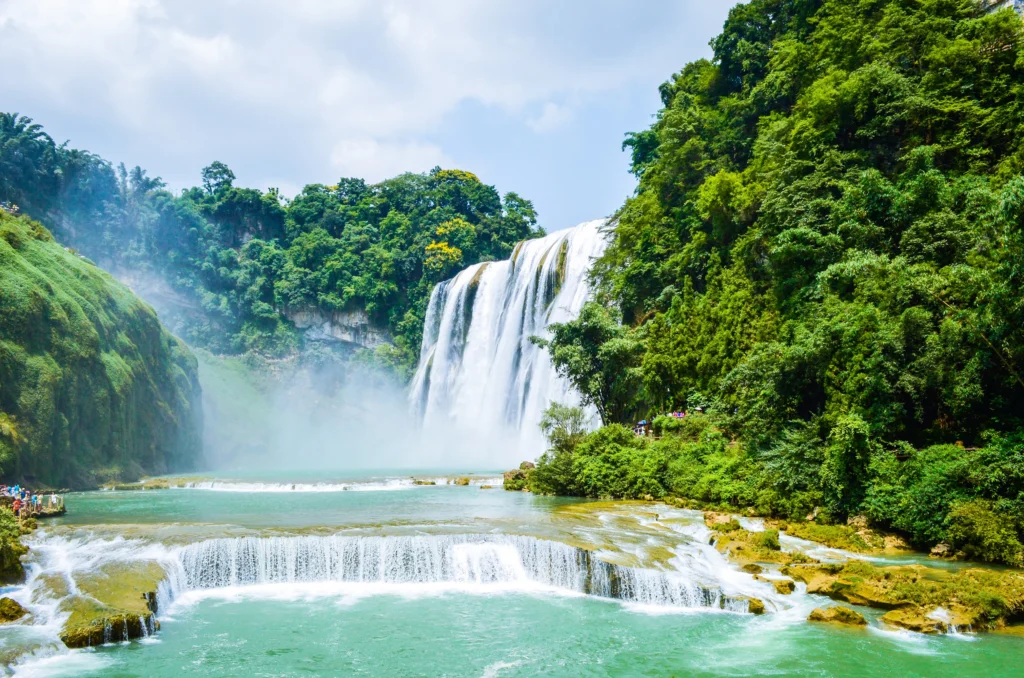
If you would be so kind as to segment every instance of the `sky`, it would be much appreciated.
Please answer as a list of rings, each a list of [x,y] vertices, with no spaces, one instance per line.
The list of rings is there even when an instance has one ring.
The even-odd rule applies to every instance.
[[[217,159],[230,165],[240,186],[277,187],[289,197],[309,183],[333,184],[342,176],[358,176],[373,182],[407,171],[426,171],[435,166],[469,170],[502,192],[513,191],[534,202],[542,226],[551,231],[611,214],[636,187],[621,145],[626,132],[646,129],[660,105],[657,87],[687,62],[712,55],[708,43],[721,28],[732,2],[715,0],[0,0],[0,110],[21,112],[42,124],[54,139],[130,166],[140,165],[175,190],[198,184],[202,167]]]

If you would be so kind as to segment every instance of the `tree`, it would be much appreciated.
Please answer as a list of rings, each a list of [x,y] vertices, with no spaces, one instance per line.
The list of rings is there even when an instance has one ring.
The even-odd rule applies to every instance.
[[[204,188],[209,195],[217,195],[231,188],[236,177],[232,171],[223,163],[219,161],[215,161],[208,166],[203,168],[201,175]]]
[[[635,412],[634,400],[640,385],[640,377],[637,366],[642,353],[642,345],[629,330],[618,323],[608,308],[595,302],[585,304],[578,318],[569,322],[552,324],[549,328],[551,339],[531,338],[538,346],[548,348],[554,365],[559,375],[568,380],[579,394],[584,404],[595,406],[604,424],[627,421]]]

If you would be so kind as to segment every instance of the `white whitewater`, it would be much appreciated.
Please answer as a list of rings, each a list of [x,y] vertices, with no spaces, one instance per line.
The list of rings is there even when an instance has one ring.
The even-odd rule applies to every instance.
[[[567,403],[579,402],[567,383],[556,374],[547,352],[531,343],[530,336],[549,336],[547,326],[577,317],[590,292],[586,276],[592,262],[606,248],[605,220],[597,220],[519,244],[510,260],[475,264],[434,288],[426,314],[420,362],[410,392],[411,407],[421,417],[425,428],[455,426],[458,430],[495,436],[496,432],[510,432],[518,439],[516,447],[532,458],[544,447],[539,424],[543,412],[552,401]]]
[[[369,537],[331,536],[220,538],[195,543],[181,548],[160,594],[160,608],[168,604],[185,592],[275,584],[341,583],[359,585],[454,585],[464,588],[499,587],[505,590],[530,590],[540,587],[561,593],[582,594],[668,608],[747,610],[747,600],[725,594],[719,586],[697,581],[681,572],[633,568],[607,563],[586,550],[552,541],[517,535],[482,534]]]

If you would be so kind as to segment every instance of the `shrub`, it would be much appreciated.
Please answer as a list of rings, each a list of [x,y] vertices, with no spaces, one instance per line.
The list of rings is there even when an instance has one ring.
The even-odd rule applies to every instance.
[[[759,547],[768,550],[777,551],[781,550],[781,546],[779,538],[779,531],[776,529],[766,529],[766,530],[757,534],[755,538],[755,544]]]
[[[973,500],[954,504],[946,520],[948,525],[947,538],[953,548],[964,553],[969,558],[986,561],[1000,562],[1017,566],[1024,564],[1024,548],[1019,539],[1017,527],[1011,517],[997,513],[992,502],[981,500]]]

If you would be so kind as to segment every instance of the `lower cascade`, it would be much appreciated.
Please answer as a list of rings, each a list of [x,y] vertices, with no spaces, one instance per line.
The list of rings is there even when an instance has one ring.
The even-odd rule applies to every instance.
[[[602,561],[587,550],[551,541],[515,535],[453,535],[366,537],[328,536],[219,538],[183,546],[160,592],[161,608],[185,591],[268,584],[328,582],[367,584],[409,584],[510,585],[525,588],[543,586],[570,592],[651,605],[691,608],[714,608],[747,612],[746,598],[725,596],[720,589],[690,581],[678,573],[621,566]]]
[[[556,374],[546,351],[531,343],[531,336],[544,336],[549,324],[574,319],[590,295],[586,277],[592,262],[606,248],[605,220],[597,220],[518,244],[510,260],[473,265],[433,289],[425,320],[420,360],[410,391],[411,408],[422,418],[424,426],[454,424],[458,429],[486,433],[506,429],[519,436],[522,449],[535,454],[541,447],[539,424],[544,409],[553,401],[569,403],[577,399],[566,382]]]

